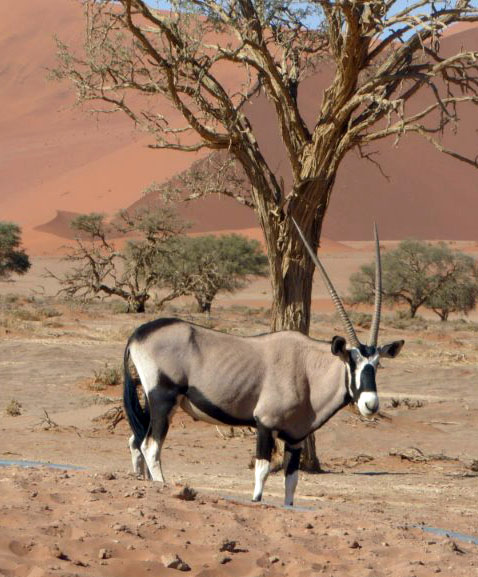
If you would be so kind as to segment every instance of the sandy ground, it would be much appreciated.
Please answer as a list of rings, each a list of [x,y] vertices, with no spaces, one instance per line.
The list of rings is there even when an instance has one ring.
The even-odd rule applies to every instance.
[[[451,577],[478,575],[477,537],[478,459],[477,423],[478,419],[478,332],[474,323],[441,324],[430,319],[422,327],[397,328],[389,312],[382,323],[381,340],[406,339],[404,351],[397,360],[386,362],[378,377],[381,400],[381,416],[369,422],[350,409],[344,409],[315,435],[324,474],[301,473],[294,510],[282,508],[283,480],[281,472],[272,475],[267,482],[263,505],[252,504],[254,436],[247,430],[238,430],[232,438],[228,428],[218,429],[177,412],[163,451],[163,463],[168,484],[165,488],[132,476],[127,442],[129,430],[123,419],[114,427],[112,419],[120,406],[121,385],[99,387],[91,382],[106,366],[119,368],[127,336],[145,319],[113,312],[113,307],[68,305],[32,295],[25,280],[1,285],[0,329],[2,352],[0,359],[0,460],[17,462],[34,461],[57,464],[60,468],[0,466],[0,575],[39,577],[46,575],[122,576],[173,575],[189,566],[191,576],[305,576],[309,575],[423,577],[440,573]],[[266,287],[251,287],[218,305],[209,322],[216,328],[239,334],[254,334],[268,330],[267,310],[240,305],[249,299],[257,303]],[[332,315],[315,312],[311,334],[321,339],[342,331]],[[336,256],[336,275],[362,252],[357,250]],[[198,322],[206,322],[184,305],[169,311]],[[177,496],[186,484],[198,492],[193,501],[182,500]],[[4,412],[13,398],[21,404],[21,416],[11,416]],[[40,284],[40,278],[32,274],[28,282]],[[443,530],[437,534],[423,530],[428,527]],[[12,296],[17,287],[23,296]],[[171,562],[179,568],[165,568]]]

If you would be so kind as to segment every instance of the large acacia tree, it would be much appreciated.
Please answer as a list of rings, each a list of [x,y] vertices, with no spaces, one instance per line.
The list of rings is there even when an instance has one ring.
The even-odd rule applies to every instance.
[[[465,50],[447,56],[440,52],[440,39],[451,23],[478,21],[478,11],[469,0],[438,2],[431,0],[412,0],[405,6],[397,0],[321,0],[298,2],[291,0],[172,0],[169,11],[154,10],[151,2],[140,0],[84,0],[87,28],[84,54],[73,54],[60,42],[58,76],[72,79],[80,102],[93,101],[95,110],[120,111],[129,116],[136,125],[151,134],[154,148],[193,151],[204,149],[229,153],[242,168],[249,182],[249,190],[230,190],[230,194],[254,209],[264,233],[269,260],[273,297],[271,330],[297,329],[308,333],[314,266],[288,216],[294,216],[314,250],[318,246],[323,222],[342,159],[355,148],[366,158],[368,144],[377,140],[412,133],[419,134],[443,152],[476,166],[476,161],[446,148],[439,139],[444,127],[457,121],[459,106],[478,103],[477,53]],[[276,121],[286,150],[292,184],[286,188],[267,159],[250,122],[245,104],[261,89],[273,104]],[[302,80],[324,60],[332,67],[332,80],[322,95],[318,94],[314,120],[307,124],[297,101]],[[405,105],[422,89],[430,92],[430,102],[422,109]]]
[[[317,248],[323,223],[341,161],[353,149],[358,149],[366,157],[368,144],[379,139],[413,133],[423,136],[443,152],[476,166],[476,161],[446,148],[439,139],[444,126],[457,122],[459,106],[477,103],[477,53],[466,50],[444,56],[440,51],[440,39],[452,23],[477,21],[478,13],[470,0],[449,1],[413,0],[405,6],[396,0],[323,0],[296,2],[289,0],[179,0],[169,3],[170,11],[155,10],[150,2],[139,0],[84,0],[87,24],[84,54],[73,54],[60,42],[58,75],[74,81],[80,102],[93,101],[95,110],[122,111],[155,139],[150,146],[160,149],[227,151],[240,164],[250,183],[250,190],[232,194],[255,209],[265,236],[271,272],[273,295],[272,330],[291,328],[307,332],[309,327],[313,265],[288,217],[293,215],[313,247]],[[286,190],[262,151],[247,115],[246,102],[261,89],[274,105],[276,119],[287,153],[292,184]],[[297,100],[301,81],[322,61],[328,61],[333,73],[332,81],[322,95],[318,94],[314,121],[306,125]],[[430,100],[424,109],[405,105],[422,89],[430,92]],[[227,77],[236,79],[233,88]]]

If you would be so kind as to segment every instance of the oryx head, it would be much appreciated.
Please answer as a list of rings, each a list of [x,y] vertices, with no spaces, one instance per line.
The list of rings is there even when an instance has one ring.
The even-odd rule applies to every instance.
[[[394,358],[399,354],[404,344],[403,340],[396,341],[382,346],[377,345],[381,311],[382,290],[380,249],[376,224],[374,230],[376,259],[375,276],[375,304],[373,318],[371,325],[369,341],[367,345],[360,343],[342,302],[331,282],[322,264],[308,243],[294,219],[292,219],[314,263],[320,272],[342,321],[350,343],[350,347],[346,347],[346,339],[340,336],[336,336],[332,339],[331,348],[333,354],[337,356],[345,363],[347,372],[347,388],[350,396],[363,416],[370,416],[378,411],[379,403],[375,377],[380,358]]]

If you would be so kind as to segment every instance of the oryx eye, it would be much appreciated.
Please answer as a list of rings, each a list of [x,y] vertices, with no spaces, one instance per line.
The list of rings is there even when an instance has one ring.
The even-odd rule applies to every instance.
[[[362,358],[362,356],[359,351],[355,349],[351,349],[350,352],[352,358],[357,364]]]

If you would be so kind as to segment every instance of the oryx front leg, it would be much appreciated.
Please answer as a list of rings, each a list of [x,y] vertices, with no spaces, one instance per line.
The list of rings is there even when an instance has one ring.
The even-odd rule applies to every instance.
[[[293,444],[285,443],[284,456],[285,492],[285,506],[293,506],[294,495],[298,481],[298,474],[301,454],[303,443]]]
[[[255,473],[255,485],[253,497],[252,501],[261,501],[265,482],[270,472],[270,465],[272,453],[274,446],[274,438],[271,430],[258,423],[256,436],[256,450]]]
[[[158,481],[164,483],[164,478],[161,465],[161,449],[167,434],[172,416],[177,403],[177,396],[176,392],[159,388],[147,393],[148,404],[150,412],[151,423],[147,434],[141,445],[141,450],[147,465],[150,474],[153,481]]]

